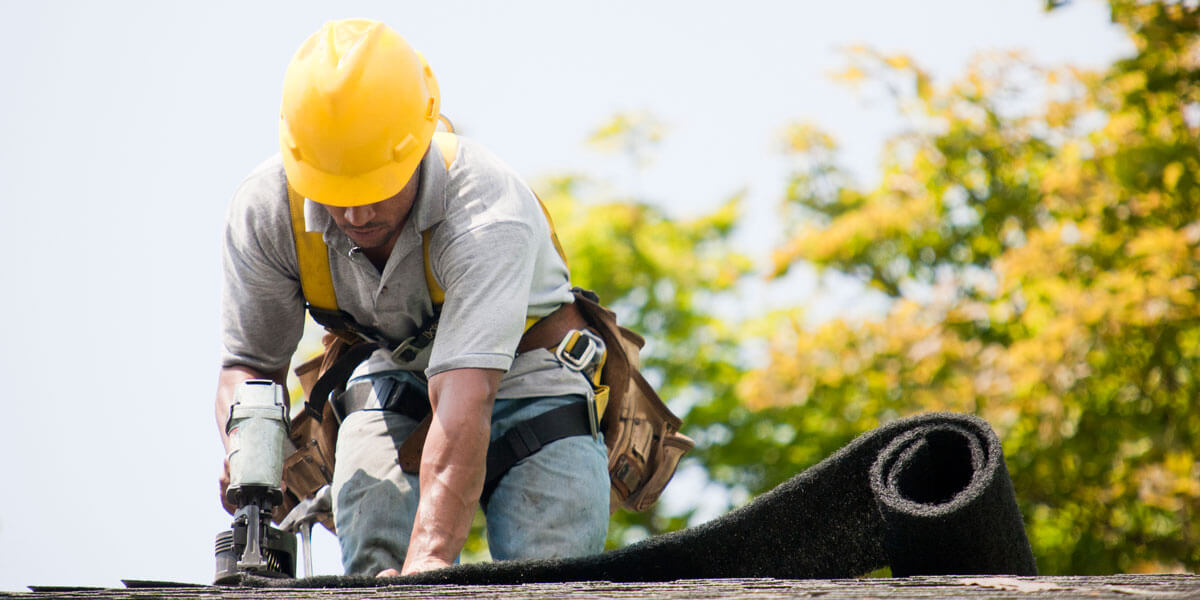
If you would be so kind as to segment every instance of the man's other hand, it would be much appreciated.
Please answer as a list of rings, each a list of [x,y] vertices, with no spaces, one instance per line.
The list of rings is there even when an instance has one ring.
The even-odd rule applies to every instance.
[[[228,456],[223,460],[223,467],[219,479],[220,502],[227,512],[232,515],[236,512],[236,507],[228,502],[226,498],[228,488],[230,484],[230,474]]]

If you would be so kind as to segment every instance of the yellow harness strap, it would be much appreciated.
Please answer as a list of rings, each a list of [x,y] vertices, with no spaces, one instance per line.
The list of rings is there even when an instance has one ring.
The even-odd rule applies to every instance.
[[[322,232],[309,232],[305,231],[304,206],[305,198],[288,185],[288,197],[291,219],[299,266],[301,285],[305,301],[317,308],[336,311],[338,307],[330,270],[327,247],[324,242]],[[422,234],[422,241],[426,283],[434,306],[443,305],[446,293],[435,278],[429,257],[431,237],[431,230],[424,230]],[[455,161],[458,151],[458,139],[454,133],[438,131],[433,134],[433,145],[437,146],[448,172]],[[549,225],[553,245],[566,265],[566,256],[557,236],[550,214],[543,203],[537,198]],[[528,317],[525,324],[525,331],[538,321],[539,317]]]
[[[287,189],[291,220],[299,267],[302,291],[306,301],[317,308],[336,311],[338,307],[331,276],[327,247],[323,240],[323,232],[306,232],[304,212],[305,199],[288,184]]]
[[[439,306],[444,303],[445,292],[435,278],[429,257],[431,238],[431,230],[424,230],[422,234],[422,240],[425,278],[433,306]],[[458,150],[458,143],[457,136],[452,133],[438,131],[433,134],[433,144],[437,146],[443,159],[445,167],[448,173],[456,159]]]

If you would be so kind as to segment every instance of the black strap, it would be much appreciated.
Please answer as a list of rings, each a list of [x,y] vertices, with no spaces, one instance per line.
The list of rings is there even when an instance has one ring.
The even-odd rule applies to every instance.
[[[318,379],[305,403],[306,410],[317,422],[321,422],[324,407],[330,396],[339,388],[343,387],[354,369],[373,352],[379,348],[378,344],[365,342],[350,347],[341,354],[324,374]]]
[[[398,344],[394,342],[377,329],[360,323],[347,311],[322,309],[307,303],[306,308],[316,322],[332,332],[344,332],[369,340],[352,346],[342,354],[318,380],[305,403],[309,413],[317,422],[321,422],[324,405],[335,391],[343,387],[354,369],[376,349],[382,348],[399,355],[400,360],[413,361],[418,353],[430,344],[435,336],[440,316],[440,306],[436,307],[433,315],[418,330],[416,335]]]
[[[489,445],[487,455],[485,480],[480,502],[486,504],[492,493],[504,475],[519,461],[535,453],[549,443],[565,438],[580,435],[591,435],[589,420],[587,414],[588,402],[576,402],[551,410],[515,425]]]
[[[415,375],[411,378],[399,379],[393,377],[371,380],[362,380],[346,387],[345,392],[331,395],[329,399],[339,423],[354,412],[367,408],[373,396],[377,403],[373,408],[406,416],[418,422],[424,419],[431,411],[426,384]]]
[[[360,323],[349,313],[339,309],[325,309],[316,307],[310,304],[305,305],[313,320],[328,330],[338,332],[344,332],[376,343],[383,347],[393,348],[396,344],[377,329]]]
[[[435,336],[440,318],[441,305],[435,305],[433,315],[423,322],[414,335],[400,342],[396,342],[376,328],[361,324],[349,313],[343,310],[322,309],[309,304],[306,307],[313,319],[328,330],[334,332],[340,332],[372,342],[394,354],[397,359],[405,361],[413,361],[420,352],[431,344]]]

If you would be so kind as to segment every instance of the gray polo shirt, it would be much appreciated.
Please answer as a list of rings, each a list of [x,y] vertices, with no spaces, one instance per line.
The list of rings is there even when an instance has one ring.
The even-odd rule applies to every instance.
[[[425,272],[421,231],[431,230],[429,258],[432,271],[446,296],[435,342],[409,363],[395,363],[387,352],[378,351],[355,372],[355,376],[392,369],[423,370],[428,376],[457,368],[484,368],[505,370],[498,396],[510,398],[592,392],[586,378],[565,368],[545,349],[514,356],[527,316],[541,317],[572,300],[568,272],[551,241],[548,223],[533,193],[510,168],[477,143],[460,136],[457,155],[448,171],[438,150],[432,147],[418,168],[421,176],[418,196],[381,274],[362,253],[350,253],[353,245],[319,204],[305,201],[306,230],[321,232],[328,248],[331,273],[339,306],[362,324],[373,326],[395,341],[412,336],[433,313]],[[278,154],[255,169],[239,187],[228,210],[223,255],[222,328],[223,366],[242,365],[269,372],[287,366],[303,332],[304,308],[282,164]]]

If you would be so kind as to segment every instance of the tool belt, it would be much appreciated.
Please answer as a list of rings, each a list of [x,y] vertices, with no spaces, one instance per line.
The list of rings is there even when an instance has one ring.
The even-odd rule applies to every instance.
[[[606,353],[591,379],[594,390],[594,403],[579,402],[554,409],[516,425],[489,446],[483,497],[484,504],[509,467],[549,443],[566,437],[603,433],[608,452],[610,479],[610,509],[646,510],[657,500],[683,455],[695,445],[691,439],[679,433],[682,421],[671,413],[639,371],[638,352],[645,342],[641,336],[617,324],[615,313],[600,305],[594,293],[575,287],[575,301],[542,318],[527,331],[517,346],[517,354],[541,348],[553,349],[568,367],[586,351],[589,337],[602,339]],[[344,390],[349,373],[381,345],[339,331],[324,336],[325,352],[295,369],[308,400],[293,419],[290,438],[297,450],[285,460],[283,478],[286,486],[284,514],[302,498],[310,497],[332,480],[337,426],[354,408],[362,408],[370,385],[354,385]],[[427,390],[408,388],[377,399],[382,408],[406,414],[422,422],[398,449],[398,462],[406,473],[417,473],[430,419]],[[332,532],[334,524],[321,521]]]

